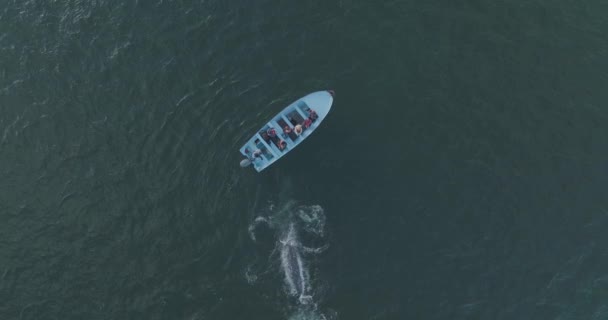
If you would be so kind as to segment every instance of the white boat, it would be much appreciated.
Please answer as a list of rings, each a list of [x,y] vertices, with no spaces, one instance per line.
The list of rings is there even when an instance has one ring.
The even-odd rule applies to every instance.
[[[314,132],[325,118],[329,112],[333,103],[334,93],[331,89],[326,91],[320,91],[309,94],[297,100],[289,105],[276,115],[245,143],[240,149],[241,154],[247,158],[241,161],[242,168],[251,165],[259,172],[271,165],[296,147]]]

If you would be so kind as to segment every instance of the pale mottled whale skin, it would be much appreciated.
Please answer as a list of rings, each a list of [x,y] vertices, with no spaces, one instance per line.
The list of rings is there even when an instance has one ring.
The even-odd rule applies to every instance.
[[[292,224],[290,224],[289,229],[284,239],[280,241],[281,245],[280,250],[281,265],[285,278],[285,282],[288,287],[290,294],[298,298],[301,304],[307,304],[312,298],[308,292],[308,271],[302,257],[302,247],[298,241],[296,227]]]

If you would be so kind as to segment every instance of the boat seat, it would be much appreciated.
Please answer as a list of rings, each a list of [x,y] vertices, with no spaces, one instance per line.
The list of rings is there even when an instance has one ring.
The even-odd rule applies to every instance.
[[[306,104],[303,102],[299,102],[295,107],[295,109],[301,116],[303,118],[301,123],[302,123],[304,119],[308,118],[309,116],[307,112],[305,112],[303,108],[308,108]]]
[[[289,113],[288,117],[293,119],[299,124],[303,124],[304,120],[306,117],[301,114],[302,113],[296,110],[298,109],[295,109],[295,110]]]
[[[296,140],[298,137],[293,131],[293,126],[289,124],[284,120],[282,119],[280,119],[276,122],[282,127],[280,128],[285,128],[283,127],[287,126],[292,129],[292,132],[286,135],[293,141],[297,141]]]
[[[308,117],[310,116],[310,112],[311,108],[303,101],[299,101],[301,102],[298,102],[297,107],[303,112],[306,117]]]

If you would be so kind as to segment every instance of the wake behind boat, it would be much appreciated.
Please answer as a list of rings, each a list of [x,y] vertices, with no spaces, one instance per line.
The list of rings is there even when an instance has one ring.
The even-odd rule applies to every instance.
[[[297,100],[285,108],[263,127],[240,148],[240,152],[248,159],[241,160],[241,166],[244,167],[251,165],[259,172],[268,167],[297,146],[315,131],[330,111],[333,102],[334,92],[330,90],[314,92]]]

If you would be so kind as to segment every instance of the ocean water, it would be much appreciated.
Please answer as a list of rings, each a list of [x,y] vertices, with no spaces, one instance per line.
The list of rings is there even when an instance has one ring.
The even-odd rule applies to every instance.
[[[555,319],[608,319],[608,33],[608,4],[601,1],[383,1],[64,1],[0,1],[0,319],[327,319]],[[317,132],[294,151],[262,173],[240,168],[238,148],[263,124],[286,105],[309,92],[328,89],[337,91],[332,111]]]

